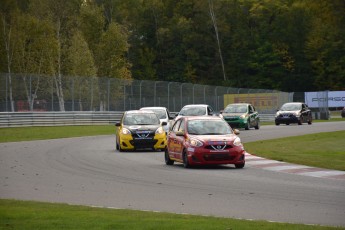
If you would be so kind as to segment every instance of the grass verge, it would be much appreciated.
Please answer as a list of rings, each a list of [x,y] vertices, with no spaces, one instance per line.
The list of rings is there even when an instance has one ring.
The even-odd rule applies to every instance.
[[[332,118],[329,120],[315,120],[311,121],[314,123],[325,122],[334,122],[341,121],[345,121],[345,118]],[[265,122],[267,121],[262,121],[261,120],[260,125],[275,125],[275,122],[273,121],[268,122],[270,121]]]
[[[14,142],[23,141],[40,140],[61,138],[76,137],[87,136],[102,135],[115,134],[115,125],[108,125],[100,126],[96,126],[64,126],[42,127],[29,127],[7,128],[1,128],[0,131],[1,135],[0,136],[0,142]]]
[[[245,148],[247,152],[262,157],[280,161],[293,163],[311,166],[345,171],[345,144],[344,139],[345,135],[345,131],[339,131],[335,132],[332,132],[313,134],[269,140],[245,143]]]
[[[4,128],[0,128],[0,143],[5,142],[16,142],[21,141],[40,140],[61,138],[76,137],[87,136],[102,135],[106,135],[115,134],[116,129],[114,125],[96,125],[94,126],[90,125],[88,126],[62,126],[40,127],[18,127]],[[324,122],[341,121],[345,121],[345,119],[339,118],[328,120],[315,120],[312,122]],[[261,122],[260,125],[274,125],[274,122]]]
[[[162,213],[128,210],[99,208],[62,204],[57,204],[38,202],[7,200],[0,200],[0,229],[48,229],[52,230],[59,229],[78,229],[82,230],[89,229],[112,229],[133,230],[138,229],[142,230],[149,229],[171,230],[182,229],[186,230],[193,229],[220,229],[224,230],[229,229],[239,229],[243,230],[250,229],[281,229],[306,230],[311,229],[315,230],[332,229],[345,229],[343,228],[310,225],[279,223],[275,223],[264,221],[251,221],[226,218],[207,217],[203,216]]]

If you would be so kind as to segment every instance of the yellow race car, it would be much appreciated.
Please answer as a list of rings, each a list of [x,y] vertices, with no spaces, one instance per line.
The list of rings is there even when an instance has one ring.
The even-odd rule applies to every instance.
[[[116,139],[116,148],[119,152],[126,150],[148,149],[157,150],[165,150],[167,143],[166,134],[162,126],[167,125],[165,121],[161,124],[159,119],[155,113],[151,111],[141,110],[132,110],[130,111],[126,111],[123,115],[120,122],[115,124],[117,128]]]

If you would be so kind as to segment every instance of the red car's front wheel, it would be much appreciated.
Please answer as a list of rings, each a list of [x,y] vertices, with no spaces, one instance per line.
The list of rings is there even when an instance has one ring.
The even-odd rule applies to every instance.
[[[174,163],[174,161],[170,159],[168,150],[166,147],[165,152],[165,161],[166,165],[173,165]]]
[[[184,151],[183,154],[183,166],[186,168],[190,168],[190,164],[188,159],[188,155],[186,151]]]
[[[243,168],[245,165],[245,163],[241,163],[239,164],[235,164],[235,167],[238,168]]]

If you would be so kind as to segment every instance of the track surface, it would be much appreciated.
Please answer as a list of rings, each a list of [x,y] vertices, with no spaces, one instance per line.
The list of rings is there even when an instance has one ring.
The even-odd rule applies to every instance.
[[[253,167],[248,163],[244,169],[235,169],[232,165],[189,169],[184,169],[179,163],[169,167],[164,164],[163,152],[130,152],[122,153],[115,151],[114,143],[115,135],[12,143],[0,143],[0,198],[8,198],[110,207],[194,214],[251,219],[256,219],[283,222],[340,226],[345,226],[345,180],[318,178],[271,171]],[[345,130],[345,122],[333,122],[331,123],[316,123],[312,125],[268,126],[263,126],[258,130],[241,131],[240,137],[244,143],[259,140],[321,132]]]

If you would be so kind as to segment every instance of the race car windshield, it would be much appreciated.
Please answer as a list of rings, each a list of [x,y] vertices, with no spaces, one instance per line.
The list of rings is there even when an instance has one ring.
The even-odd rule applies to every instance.
[[[143,110],[148,110],[152,111],[156,114],[159,119],[166,119],[167,117],[165,110],[161,109],[145,109]]]
[[[124,125],[155,125],[160,124],[160,121],[156,115],[157,114],[151,113],[143,114],[127,114],[127,115],[124,119]]]
[[[222,135],[233,134],[232,130],[226,122],[219,120],[189,120],[187,126],[187,130],[189,134],[196,135]]]
[[[285,104],[281,107],[281,111],[292,111],[301,110],[301,104]]]
[[[231,105],[227,107],[226,107],[223,112],[226,113],[246,113],[247,111],[247,106],[245,105]]]
[[[201,106],[197,107],[198,106],[194,107],[185,107],[180,111],[179,115],[186,116],[195,116],[206,115],[206,111],[205,107],[199,107]]]

